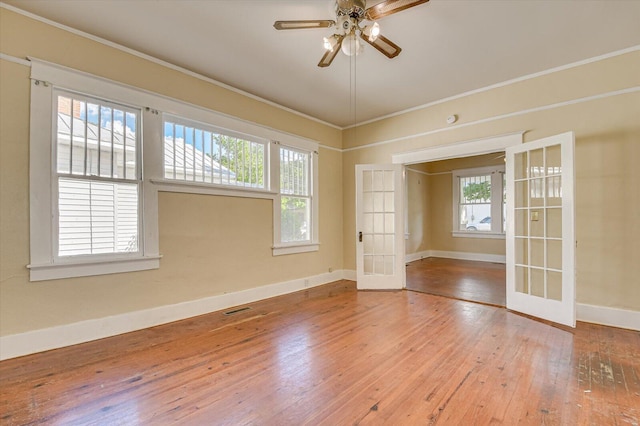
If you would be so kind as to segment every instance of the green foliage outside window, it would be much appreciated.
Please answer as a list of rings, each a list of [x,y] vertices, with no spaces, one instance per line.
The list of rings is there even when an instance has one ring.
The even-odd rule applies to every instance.
[[[221,149],[214,149],[213,158],[216,161],[222,166],[228,169],[235,175],[235,179],[239,182],[244,182],[255,185],[260,187],[264,187],[264,146],[259,144],[228,136],[216,134],[214,144],[218,145]]]
[[[468,202],[478,201],[483,202],[489,202],[491,195],[491,183],[488,181],[477,183],[469,183],[463,187],[463,193],[464,199]]]

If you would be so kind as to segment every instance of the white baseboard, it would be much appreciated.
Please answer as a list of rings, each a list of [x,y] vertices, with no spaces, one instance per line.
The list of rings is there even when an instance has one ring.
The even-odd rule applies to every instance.
[[[298,291],[343,279],[351,279],[351,272],[355,281],[355,271],[338,270],[333,272],[259,287],[246,290],[218,295],[196,300],[96,319],[0,337],[0,360],[8,359],[39,352],[86,342],[142,329],[221,310],[228,308]]]
[[[496,263],[506,263],[506,255],[499,255],[479,253],[460,252],[433,250],[427,250],[419,252],[405,255],[405,259],[406,263],[430,257],[436,257],[454,259],[478,261]]]
[[[431,257],[430,252],[430,251],[426,250],[428,251],[422,251],[414,253],[406,254],[405,257],[405,263],[407,263],[419,260],[426,258]]]
[[[578,303],[576,306],[576,317],[578,321],[616,327],[633,330],[640,331],[640,311],[636,311]]]
[[[357,274],[356,270],[343,270],[343,279],[353,281],[357,281]]]

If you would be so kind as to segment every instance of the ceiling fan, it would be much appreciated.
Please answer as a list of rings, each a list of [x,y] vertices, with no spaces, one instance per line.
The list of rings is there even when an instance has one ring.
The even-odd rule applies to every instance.
[[[318,64],[319,67],[328,67],[341,49],[348,56],[359,55],[364,47],[357,38],[359,37],[389,58],[393,58],[399,55],[401,48],[380,33],[380,26],[376,21],[381,18],[406,9],[428,2],[430,0],[385,0],[366,9],[366,0],[336,0],[336,20],[308,20],[276,21],[274,25],[275,29],[280,30],[324,28],[336,27],[336,33],[323,39],[326,51]]]

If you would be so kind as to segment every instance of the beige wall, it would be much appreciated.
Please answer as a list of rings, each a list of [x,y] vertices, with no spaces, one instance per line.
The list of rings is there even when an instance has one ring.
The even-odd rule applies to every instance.
[[[319,154],[320,228],[320,252],[272,257],[272,202],[268,200],[171,193],[159,193],[159,228],[160,251],[163,256],[160,269],[151,271],[39,282],[28,282],[29,244],[29,132],[30,70],[27,66],[0,59],[0,336],[8,335],[188,301],[328,272],[329,268],[342,269],[342,152],[321,147]],[[19,58],[32,56],[108,78],[318,141],[322,146],[341,147],[341,131],[230,91],[210,83],[0,8],[0,49],[2,53]]]
[[[344,262],[347,269],[355,268],[355,221],[353,185],[355,164],[372,163],[391,163],[392,154],[522,131],[526,142],[573,130],[576,135],[576,172],[577,300],[581,303],[640,311],[640,287],[637,280],[640,274],[640,234],[640,176],[637,165],[640,160],[640,52],[636,51],[496,88],[382,120],[344,132],[343,176],[344,180]],[[452,114],[457,114],[460,119],[454,126],[447,126],[445,119]]]
[[[426,251],[431,249],[431,243],[430,239],[432,234],[431,227],[432,220],[431,220],[430,197],[429,183],[430,177],[426,174],[425,167],[419,167],[416,165],[408,169],[405,176],[406,184],[407,211],[405,216],[407,219],[405,226],[407,233],[405,243],[405,254],[411,254]]]

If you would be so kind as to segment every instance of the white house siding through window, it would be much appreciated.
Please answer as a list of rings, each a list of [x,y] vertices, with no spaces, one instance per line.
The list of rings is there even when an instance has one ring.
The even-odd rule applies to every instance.
[[[58,257],[98,254],[139,252],[139,205],[140,178],[138,145],[139,135],[139,111],[129,108],[73,94],[59,93],[56,97],[57,104],[56,137],[55,145],[58,199]]]

